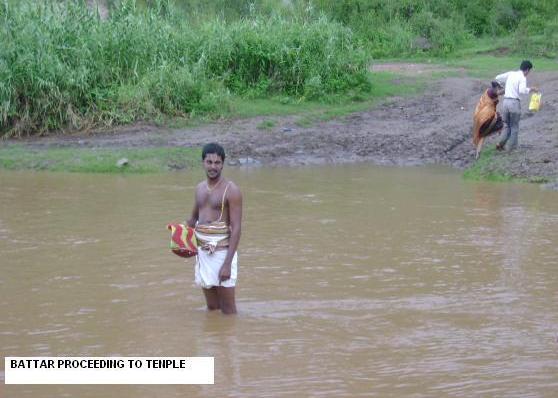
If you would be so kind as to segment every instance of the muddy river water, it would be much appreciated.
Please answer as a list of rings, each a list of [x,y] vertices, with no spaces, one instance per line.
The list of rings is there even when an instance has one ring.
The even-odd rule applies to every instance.
[[[201,292],[193,283],[193,262],[181,260],[168,252],[167,222],[182,220],[191,209],[195,182],[204,177],[201,172],[131,176],[0,172],[0,350],[3,356],[207,356],[215,357],[215,385],[198,386],[86,386],[0,385],[3,397],[222,397],[552,397],[558,389],[558,193],[541,191],[534,185],[467,182],[455,171],[443,168],[385,168],[361,165],[294,168],[227,169],[226,174],[238,183],[244,194],[244,224],[239,256],[238,317],[206,312]]]

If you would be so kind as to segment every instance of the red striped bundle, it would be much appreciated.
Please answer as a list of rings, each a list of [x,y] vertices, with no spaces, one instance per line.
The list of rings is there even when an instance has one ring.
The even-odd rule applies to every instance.
[[[194,229],[186,225],[182,224],[170,224],[166,226],[171,232],[171,237],[170,248],[173,253],[181,257],[191,257],[197,255],[197,241],[195,236]]]

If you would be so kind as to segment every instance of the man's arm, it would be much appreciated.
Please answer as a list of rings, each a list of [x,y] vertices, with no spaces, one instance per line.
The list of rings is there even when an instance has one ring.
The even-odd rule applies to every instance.
[[[242,204],[242,196],[240,191],[236,185],[231,185],[231,186],[228,192],[228,196],[227,200],[229,213],[229,222],[231,233],[229,240],[229,244],[226,256],[223,265],[220,270],[219,275],[220,281],[224,281],[230,279],[231,273],[231,263],[238,246],[241,234]]]
[[[196,195],[193,208],[190,219],[187,220],[186,223],[189,227],[194,228],[198,220],[199,216],[199,205],[197,199],[197,188],[196,191]]]
[[[529,94],[530,90],[527,86],[525,77],[522,77],[519,82],[519,86],[518,88],[519,94],[524,94],[522,95]]]

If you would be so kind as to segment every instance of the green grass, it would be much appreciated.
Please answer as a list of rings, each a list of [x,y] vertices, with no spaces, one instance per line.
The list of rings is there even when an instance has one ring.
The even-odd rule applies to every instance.
[[[530,56],[514,51],[513,46],[512,37],[489,38],[480,38],[476,39],[470,45],[456,51],[450,56],[438,57],[428,53],[418,54],[403,58],[388,58],[375,61],[382,62],[410,62],[423,63],[456,69],[456,71],[433,72],[431,77],[440,78],[454,76],[459,76],[459,69],[463,68],[471,76],[485,79],[489,79],[500,73],[511,70],[519,69],[519,65],[523,59],[528,59],[532,61],[534,65],[533,73],[540,71],[558,71],[558,58],[551,58],[539,56]]]
[[[153,173],[192,168],[199,164],[201,154],[199,149],[187,148],[168,148],[160,147],[154,148],[120,149],[104,148],[100,149],[76,148],[31,148],[20,145],[0,146],[0,168],[12,170],[19,170],[23,169],[91,173]],[[117,161],[123,158],[128,159],[128,165],[121,167],[117,167]]]
[[[466,180],[477,181],[500,182],[533,183],[541,184],[542,183],[547,183],[551,181],[548,177],[539,176],[521,177],[515,177],[506,172],[506,165],[510,160],[508,154],[498,154],[494,146],[485,148],[481,153],[481,157],[470,167],[463,173],[463,178]]]
[[[463,176],[465,180],[500,182],[510,182],[512,181],[521,182],[525,180],[516,178],[502,171],[504,167],[499,167],[503,162],[497,158],[495,146],[494,146],[483,149],[480,158],[468,169],[464,172]]]
[[[492,78],[498,74],[512,70],[518,70],[521,61],[528,57],[523,57],[516,55],[496,56],[498,57],[482,54],[478,54],[467,58],[446,62],[449,66],[465,68],[471,76],[487,79]],[[532,73],[536,73],[539,71],[558,71],[558,61],[545,58],[534,58],[529,58],[534,66]]]
[[[530,59],[534,66],[533,73],[540,71],[558,71],[558,59],[554,59],[538,56],[529,56],[514,52],[512,36],[497,38],[483,38],[475,40],[474,44],[470,46],[457,51],[451,59],[438,59],[438,62],[442,63],[450,67],[461,68],[465,68],[471,76],[485,78],[489,78],[506,71],[519,69],[519,65],[523,59]]]
[[[371,91],[367,93],[356,92],[333,95],[326,95],[317,99],[307,99],[303,97],[298,98],[286,96],[273,96],[266,98],[256,98],[252,99],[239,96],[230,96],[231,104],[229,111],[220,117],[225,119],[276,116],[300,115],[296,123],[300,126],[308,127],[316,122],[328,120],[349,114],[369,109],[381,101],[393,96],[405,96],[417,94],[426,87],[427,83],[434,78],[440,78],[446,76],[441,74],[429,76],[414,77],[402,76],[394,73],[382,72],[369,72],[369,78],[371,82]],[[184,128],[202,125],[213,120],[206,115],[200,114],[189,118],[178,118],[163,120],[162,124],[175,128]],[[257,127],[262,130],[268,130],[276,125],[276,121],[270,119],[262,122]]]
[[[263,120],[262,122],[258,124],[257,128],[261,130],[267,130],[271,129],[276,125],[276,121],[275,120],[267,119],[268,120]]]
[[[372,87],[370,93],[348,93],[336,95],[325,95],[319,100],[307,100],[303,98],[298,99],[282,96],[263,99],[249,99],[239,98],[233,99],[232,111],[228,117],[235,117],[246,118],[260,116],[272,116],[301,115],[296,124],[302,127],[308,127],[319,121],[323,121],[347,115],[356,112],[367,110],[382,100],[394,96],[404,96],[416,94],[423,90],[430,78],[425,77],[413,78],[385,72],[369,73]]]

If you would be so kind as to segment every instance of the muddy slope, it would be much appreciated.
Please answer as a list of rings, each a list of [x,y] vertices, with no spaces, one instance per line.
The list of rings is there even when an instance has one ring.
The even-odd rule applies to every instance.
[[[223,143],[230,156],[231,164],[258,163],[272,165],[294,165],[357,162],[365,161],[385,165],[447,164],[462,169],[474,162],[474,150],[471,143],[472,114],[477,101],[488,82],[464,76],[446,78],[431,84],[424,94],[416,97],[392,99],[370,110],[304,128],[296,124],[297,117],[253,118],[215,123],[194,128],[173,130],[141,125],[121,129],[116,133],[111,133],[65,137],[57,136],[27,141],[32,146],[138,147],[155,146],[197,146],[213,140]],[[558,178],[558,72],[534,72],[528,77],[529,84],[542,88],[544,108],[536,114],[527,112],[527,97],[523,102],[519,149],[511,153],[498,153],[493,171],[504,171],[516,177],[543,177],[549,179]],[[266,119],[273,119],[276,123],[271,129],[257,128]],[[490,137],[484,147],[494,146],[497,137]],[[418,74],[420,68],[414,67],[411,71]]]

